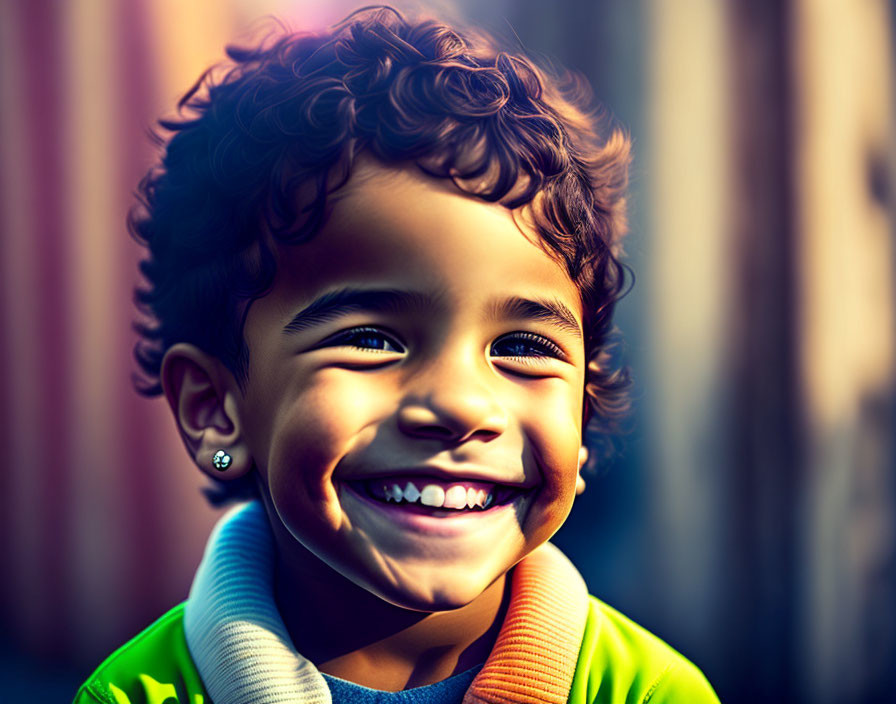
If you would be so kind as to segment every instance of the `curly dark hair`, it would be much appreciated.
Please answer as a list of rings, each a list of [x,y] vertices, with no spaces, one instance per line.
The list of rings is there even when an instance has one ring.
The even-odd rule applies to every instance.
[[[160,370],[165,352],[176,342],[189,342],[220,359],[243,389],[248,375],[248,350],[242,332],[249,304],[270,290],[277,266],[266,233],[281,243],[300,243],[314,236],[326,219],[328,196],[346,183],[362,151],[385,164],[411,163],[430,176],[449,179],[469,195],[513,209],[529,203],[540,238],[577,285],[583,302],[587,371],[584,422],[591,439],[610,436],[628,407],[628,371],[614,359],[612,313],[627,284],[627,268],[620,261],[620,241],[626,230],[625,197],[631,143],[624,131],[598,120],[586,81],[575,73],[540,67],[522,55],[499,50],[494,39],[480,32],[460,31],[433,19],[410,21],[389,6],[360,9],[325,33],[291,33],[281,26],[252,48],[227,47],[229,61],[206,71],[178,103],[180,118],[159,121],[168,135],[158,139],[164,155],[139,183],[138,203],[129,214],[129,231],[149,252],[139,265],[148,285],[136,288],[135,301],[145,320],[134,324],[141,337],[134,349],[142,374],[134,378],[137,391],[146,396],[161,395]],[[215,505],[248,497],[256,491],[249,474],[246,481],[222,482],[206,494]]]

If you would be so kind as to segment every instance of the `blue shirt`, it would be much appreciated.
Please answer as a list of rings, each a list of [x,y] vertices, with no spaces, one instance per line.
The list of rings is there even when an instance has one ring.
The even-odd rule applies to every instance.
[[[473,679],[482,667],[480,664],[466,671],[432,684],[395,692],[383,691],[362,686],[321,672],[330,689],[333,704],[460,704]]]

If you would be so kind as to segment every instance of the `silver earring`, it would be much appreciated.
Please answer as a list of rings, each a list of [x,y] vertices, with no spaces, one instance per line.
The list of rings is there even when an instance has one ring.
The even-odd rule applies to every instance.
[[[224,471],[232,464],[232,458],[228,453],[223,450],[219,450],[213,455],[212,462],[215,468],[220,471]]]

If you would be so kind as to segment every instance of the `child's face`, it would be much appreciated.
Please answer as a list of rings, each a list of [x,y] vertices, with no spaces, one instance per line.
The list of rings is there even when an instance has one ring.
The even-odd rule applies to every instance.
[[[296,541],[347,578],[395,605],[426,611],[456,608],[469,602],[560,527],[573,503],[580,445],[585,366],[580,296],[562,266],[521,233],[507,209],[462,195],[448,182],[368,165],[359,168],[339,196],[327,225],[307,244],[279,249],[278,273],[271,293],[251,305],[244,332],[250,355],[249,384],[237,407],[243,435],[266,487],[271,521],[281,523]],[[481,499],[480,489],[495,496],[489,509],[425,508],[418,503],[388,503],[371,495],[406,488],[409,481],[430,500],[444,492],[451,506],[461,497]],[[304,553],[299,545],[280,542],[281,558]],[[347,306],[328,294],[352,292]]]

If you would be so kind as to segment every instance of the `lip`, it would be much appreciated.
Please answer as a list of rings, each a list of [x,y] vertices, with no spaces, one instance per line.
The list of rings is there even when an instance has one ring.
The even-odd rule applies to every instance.
[[[535,484],[528,484],[515,478],[500,475],[491,470],[476,466],[457,465],[449,469],[434,465],[422,465],[413,467],[395,468],[379,471],[363,472],[348,476],[341,476],[337,478],[344,482],[356,482],[380,479],[425,479],[430,478],[445,482],[470,482],[489,483],[525,491],[535,488]]]
[[[430,536],[453,537],[468,534],[481,529],[496,521],[503,523],[509,513],[513,513],[517,504],[529,496],[529,492],[522,492],[513,500],[503,504],[497,504],[487,509],[478,511],[461,511],[439,515],[427,514],[411,511],[399,504],[384,503],[371,498],[354,487],[347,481],[339,482],[341,500],[343,493],[379,517],[387,520],[388,524],[408,531]]]

